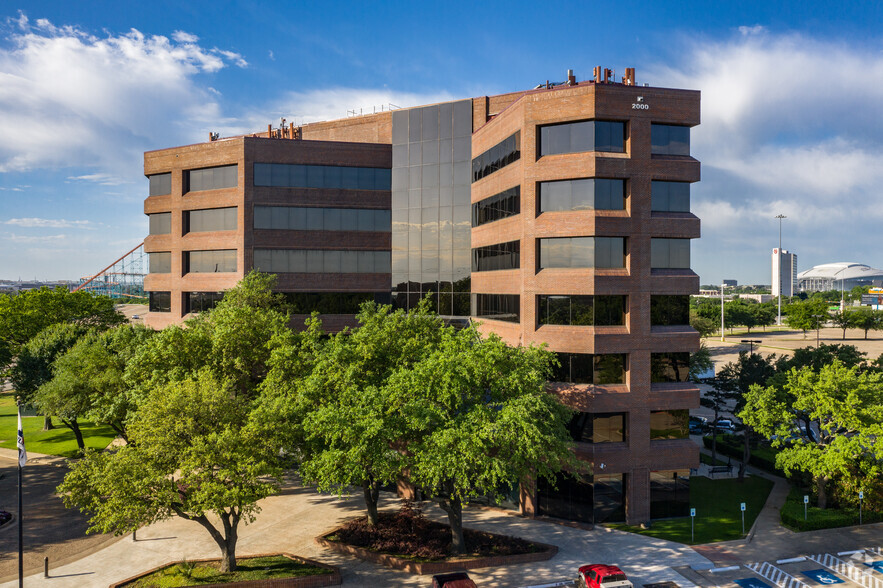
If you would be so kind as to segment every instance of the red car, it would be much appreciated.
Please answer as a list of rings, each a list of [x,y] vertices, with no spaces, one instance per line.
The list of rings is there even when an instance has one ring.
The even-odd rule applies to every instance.
[[[591,565],[585,565],[579,568],[579,577],[581,581],[580,585],[589,588],[633,588],[632,584],[627,578],[624,572],[618,566],[599,564],[593,564]]]

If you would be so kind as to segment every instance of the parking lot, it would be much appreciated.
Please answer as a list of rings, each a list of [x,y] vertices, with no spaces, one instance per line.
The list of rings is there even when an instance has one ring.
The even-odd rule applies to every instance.
[[[834,553],[817,553],[798,555],[781,559],[706,569],[684,568],[677,569],[685,578],[699,586],[739,586],[743,588],[813,588],[820,585],[840,585],[844,588],[883,588],[883,552],[879,546]]]

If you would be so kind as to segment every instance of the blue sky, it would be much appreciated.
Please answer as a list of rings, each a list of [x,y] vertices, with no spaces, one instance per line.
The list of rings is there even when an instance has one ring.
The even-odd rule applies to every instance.
[[[831,261],[856,261],[883,268],[876,237],[882,218],[883,167],[877,159],[883,145],[883,32],[881,3],[773,2],[376,2],[80,2],[31,0],[0,5],[0,279],[74,279],[97,271],[139,242],[148,231],[142,205],[148,187],[142,173],[143,151],[203,141],[211,130],[225,135],[258,130],[282,117],[299,122],[345,117],[347,110],[389,103],[403,106],[525,89],[547,80],[562,80],[570,67],[580,79],[590,78],[593,66],[637,68],[637,82],[702,90],[702,125],[692,132],[693,154],[702,161],[702,181],[693,188],[693,210],[702,220],[702,239],[693,242],[693,266],[705,284],[732,277],[743,283],[770,283],[770,250],[778,241],[777,213],[785,214],[783,245],[798,254],[799,270]]]

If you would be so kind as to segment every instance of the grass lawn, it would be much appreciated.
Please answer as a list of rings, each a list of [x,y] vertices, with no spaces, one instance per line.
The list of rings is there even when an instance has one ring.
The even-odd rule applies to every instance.
[[[743,538],[741,520],[740,502],[746,502],[745,529],[747,534],[763,506],[774,484],[771,480],[753,476],[747,477],[742,484],[736,478],[712,480],[704,477],[696,476],[690,479],[690,506],[696,509],[695,526],[695,540],[691,542],[691,522],[689,517],[653,521],[652,528],[646,530],[621,524],[609,524],[608,527],[686,544],[701,544]]]
[[[310,576],[330,574],[332,570],[298,562],[283,556],[272,556],[259,558],[237,559],[237,571],[229,573],[221,573],[214,562],[196,563],[183,562],[165,568],[127,584],[125,588],[160,588],[186,586],[195,586],[209,584]]]
[[[72,431],[55,418],[52,422],[57,426],[53,430],[43,431],[44,416],[27,417],[23,416],[22,421],[26,451],[74,458],[77,452],[76,440]],[[13,392],[0,393],[0,448],[16,449],[17,415]],[[85,421],[79,421],[86,446],[95,449],[103,449],[115,438],[115,433],[109,426],[99,425]]]

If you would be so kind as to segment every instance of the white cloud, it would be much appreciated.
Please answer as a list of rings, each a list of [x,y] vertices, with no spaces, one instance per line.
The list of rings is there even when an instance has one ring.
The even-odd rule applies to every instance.
[[[854,259],[873,265],[882,265],[875,239],[883,213],[879,206],[883,169],[876,161],[883,146],[883,119],[875,114],[875,106],[883,101],[883,54],[845,43],[823,42],[798,35],[775,34],[761,26],[745,26],[726,41],[693,40],[678,57],[668,61],[682,65],[651,68],[648,78],[655,86],[693,88],[702,91],[702,123],[692,132],[692,151],[702,163],[703,181],[693,189],[693,209],[703,222],[703,238],[698,247],[709,265],[695,268],[703,278],[719,279],[723,266],[736,267],[763,283],[769,281],[769,255],[747,255],[752,248],[761,253],[777,245],[776,213],[786,214],[786,246],[800,255],[800,270],[833,258]]]
[[[197,37],[178,30],[171,40],[165,36],[144,34],[137,30],[99,37],[73,26],[57,26],[44,18],[32,23],[23,13],[15,22],[19,30],[0,41],[0,172],[71,166],[90,167],[101,173],[127,176],[138,173],[143,150],[190,140],[217,120],[221,107],[196,77],[217,72],[231,63],[244,68],[245,60],[236,53],[199,46]]]
[[[25,228],[88,228],[94,225],[91,221],[83,220],[75,220],[71,221],[63,219],[49,219],[30,217],[32,218],[13,218],[6,221],[2,221],[4,224],[17,226]]]
[[[66,179],[70,181],[95,182],[101,185],[112,186],[131,183],[131,181],[122,179],[107,173],[97,173],[95,174],[89,174],[77,176],[70,176]]]
[[[66,240],[68,236],[64,234],[41,236],[24,236],[10,233],[6,235],[6,239],[14,243],[27,244],[51,244]]]

